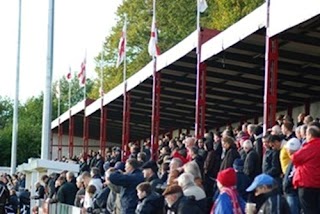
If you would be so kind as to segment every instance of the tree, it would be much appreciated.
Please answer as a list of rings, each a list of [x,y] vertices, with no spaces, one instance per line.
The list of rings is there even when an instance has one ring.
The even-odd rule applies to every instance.
[[[57,86],[59,80],[60,82],[60,112],[61,114],[69,109],[69,83],[64,76],[61,79],[54,82],[52,91],[53,95],[57,95]],[[71,86],[71,107],[73,106],[84,99],[84,90],[83,86],[81,89],[78,79],[75,74],[74,77],[70,82]],[[95,98],[91,96],[93,88],[94,83],[91,79],[87,79],[86,84],[86,97],[88,98],[93,98],[91,99]],[[52,118],[56,118],[58,114],[58,98],[55,96],[53,96],[52,113]]]
[[[4,98],[0,96],[0,129],[4,128],[6,124],[8,124],[11,120],[12,122],[13,114],[13,105],[12,100],[6,97]]]
[[[18,134],[17,157],[17,163],[20,164],[27,161],[28,158],[33,157],[39,157],[40,152],[41,138],[42,111],[43,103],[43,94],[38,97],[33,97],[27,100],[25,104],[19,106],[19,119]],[[0,161],[0,165],[6,166],[10,166],[11,154],[12,130],[12,113],[6,121],[2,129],[0,129],[0,154],[1,158]],[[5,100],[0,100],[0,106],[7,105],[9,101]],[[13,105],[11,101],[11,104],[6,107],[11,110]]]
[[[115,68],[117,58],[118,44],[120,38],[125,15],[126,13],[128,22],[127,29],[127,75],[128,77],[138,71],[150,61],[151,59],[147,52],[147,48],[150,37],[150,31],[152,16],[152,0],[126,0],[118,8],[116,14],[119,19],[116,25],[112,28],[111,33],[107,36],[103,47],[104,53],[104,60],[106,64],[103,69],[104,81],[104,91],[108,92],[117,85],[122,82],[122,66]],[[158,0],[156,7],[157,24],[158,28],[159,45],[162,53],[172,47],[191,33],[196,29],[196,14],[197,0],[178,0],[172,1],[162,0]],[[264,0],[207,0],[209,6],[205,13],[201,15],[201,26],[212,29],[223,30],[250,12],[264,2]],[[94,82],[93,90],[90,96],[95,97],[99,96],[100,81],[98,80],[101,78],[99,65],[95,69],[99,77]],[[97,66],[101,58],[101,52],[96,58]]]

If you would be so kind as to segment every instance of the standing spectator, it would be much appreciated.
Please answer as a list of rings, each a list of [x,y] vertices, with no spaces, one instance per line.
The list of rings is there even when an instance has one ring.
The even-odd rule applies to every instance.
[[[307,128],[306,137],[306,142],[300,150],[293,154],[292,159],[293,164],[296,169],[293,180],[293,185],[298,189],[298,193],[302,209],[303,209],[304,213],[309,214],[319,213],[320,207],[320,144],[320,130],[315,126],[311,126]]]
[[[290,161],[290,158],[286,148],[284,148],[285,145],[288,140],[295,137],[295,133],[293,131],[293,123],[285,121],[282,125],[281,128],[281,130],[284,136],[284,142],[282,146],[282,148],[280,152],[280,160],[282,172],[283,174],[286,172],[286,168],[287,168]]]
[[[140,183],[144,181],[144,178],[142,173],[140,169],[138,169],[139,165],[139,162],[135,159],[129,159],[126,161],[125,168],[125,174],[121,174],[120,172],[115,172],[111,174],[109,178],[110,182],[116,185],[121,186],[120,194],[121,202],[121,213],[123,214],[127,214],[134,213],[138,200],[136,190],[136,186]]]
[[[300,204],[297,189],[294,189],[292,181],[295,170],[292,162],[291,160],[286,170],[283,181],[283,191],[291,211],[291,214],[299,214],[300,212]],[[299,150],[301,145],[300,141],[296,138],[292,138],[286,143],[285,148],[290,156],[290,157],[297,151]]]
[[[36,189],[35,192],[36,193],[35,196],[32,197],[32,199],[37,199],[35,200],[40,199],[44,199],[45,197],[45,188],[40,184],[42,183],[38,182],[35,184]]]
[[[56,174],[52,173],[50,176],[50,177],[46,175],[44,175],[41,177],[41,181],[45,184],[45,188],[47,196],[47,198],[53,198],[53,197],[55,194],[55,180]]]
[[[248,198],[248,194],[246,191],[247,187],[248,188],[252,181],[250,179],[246,174],[245,175],[243,171],[244,165],[244,161],[241,159],[239,158],[235,160],[233,164],[233,169],[235,170],[237,177],[237,190],[240,196],[245,200],[249,199]]]
[[[136,208],[135,213],[136,214],[161,214],[163,213],[164,201],[162,196],[152,190],[152,188],[149,182],[142,182],[144,183],[140,183],[136,188],[137,192],[138,199],[139,197],[139,202]]]
[[[246,157],[244,161],[244,167],[243,171],[253,182],[253,180],[257,175],[261,173],[261,165],[260,158],[257,152],[253,148],[252,142],[249,140],[247,140],[243,142],[243,148],[246,153]]]
[[[79,175],[76,180],[76,183],[78,190],[76,194],[75,199],[74,206],[78,207],[82,207],[83,205],[83,201],[85,194],[85,187],[83,182],[82,175]]]
[[[58,202],[70,205],[73,205],[75,200],[75,195],[76,197],[77,190],[76,186],[72,183],[68,182],[64,177],[60,176],[57,181],[60,186],[57,193],[57,198]]]
[[[281,177],[282,173],[280,161],[281,140],[281,138],[277,135],[271,135],[269,139],[272,147],[272,151],[271,156],[272,157],[271,164],[271,168],[265,171],[265,173],[271,176],[278,182],[278,186],[280,187],[282,186]]]
[[[98,193],[102,188],[103,187],[100,171],[97,167],[92,167],[90,173],[91,178],[89,184],[89,185],[93,185],[97,188],[96,189]]]
[[[272,135],[267,134],[265,135],[264,135],[262,139],[263,145],[265,149],[265,154],[263,158],[262,167],[262,172],[265,173],[265,172],[270,170],[272,166],[272,147],[270,141],[270,136]]]
[[[257,125],[254,130],[254,138],[253,147],[257,154],[258,154],[259,159],[259,163],[261,166],[263,155],[263,144],[262,142],[263,130],[262,126],[258,125]],[[258,174],[262,173],[261,172],[261,169],[260,169]]]
[[[217,180],[217,185],[220,192],[218,197],[215,202],[210,213],[213,214],[244,214],[245,204],[244,200],[240,197],[236,189],[237,180],[236,173],[233,168],[228,168],[224,170],[223,170],[218,173]]]
[[[162,183],[157,174],[158,169],[157,165],[155,161],[152,160],[147,162],[142,166],[143,172],[143,176],[144,174],[145,181],[150,182],[150,183],[152,190],[155,190],[157,186],[162,184]]]
[[[225,169],[229,168],[233,166],[233,163],[235,159],[240,158],[240,156],[238,152],[233,138],[228,136],[224,136],[222,140],[222,145],[225,150],[225,156],[222,161],[220,168],[220,172],[221,171]]]

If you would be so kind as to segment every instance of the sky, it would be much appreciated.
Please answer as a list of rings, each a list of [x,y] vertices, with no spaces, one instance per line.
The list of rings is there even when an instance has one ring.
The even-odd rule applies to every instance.
[[[112,26],[116,24],[117,17],[115,15],[116,9],[123,0],[55,0],[54,48],[53,67],[53,81],[58,79],[67,74],[70,65],[72,71],[78,71],[86,53],[87,57],[87,77],[95,78],[94,70],[95,66],[94,57],[98,55],[102,48],[102,45]],[[48,27],[48,18],[49,0],[22,0],[21,48],[20,63],[20,82],[19,99],[22,103],[32,96],[37,96],[44,90],[45,84],[45,74],[47,70],[47,49]],[[0,57],[1,67],[0,90],[0,96],[14,99],[15,93],[15,78],[17,61],[18,27],[18,8],[19,0],[0,0],[0,26],[1,30],[0,39]]]

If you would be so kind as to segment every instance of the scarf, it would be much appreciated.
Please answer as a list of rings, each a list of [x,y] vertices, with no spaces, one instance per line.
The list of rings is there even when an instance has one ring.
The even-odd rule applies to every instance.
[[[231,187],[224,187],[220,190],[220,194],[226,193],[229,197],[232,205],[232,208],[233,214],[243,214],[243,213],[240,206],[238,199],[238,194],[235,186]],[[217,199],[214,204],[210,213],[213,214],[215,209],[217,205]]]

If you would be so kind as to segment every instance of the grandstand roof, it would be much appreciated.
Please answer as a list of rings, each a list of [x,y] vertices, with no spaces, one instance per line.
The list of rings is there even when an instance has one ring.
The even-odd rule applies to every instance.
[[[202,45],[202,61],[207,62],[207,94],[206,125],[210,128],[222,126],[230,122],[235,122],[263,115],[265,35],[266,34],[265,21],[266,8],[264,4],[238,22],[219,34],[205,30],[210,36],[217,35]],[[309,16],[297,21],[294,26],[290,21],[290,28],[286,28],[282,25],[271,32],[276,33],[279,40],[278,110],[284,110],[290,107],[302,105],[307,101],[311,102],[320,100],[319,92],[320,88],[318,82],[320,78],[320,10]],[[173,129],[184,128],[194,129],[195,113],[196,79],[196,55],[195,51],[197,40],[197,33],[193,32],[184,40],[158,58],[158,72],[161,72],[161,83],[160,132],[164,133]],[[148,63],[145,67],[128,79],[128,89],[131,93],[130,140],[136,140],[150,137],[152,101],[152,63]],[[121,84],[104,96],[104,105],[108,107],[107,124],[107,140],[113,142],[121,142],[122,126],[122,118],[123,84]],[[87,107],[86,114],[90,119],[90,138],[99,139],[100,117],[100,98]],[[83,133],[80,124],[75,133]],[[285,31],[278,32],[280,28]],[[57,127],[52,124],[52,128]]]

